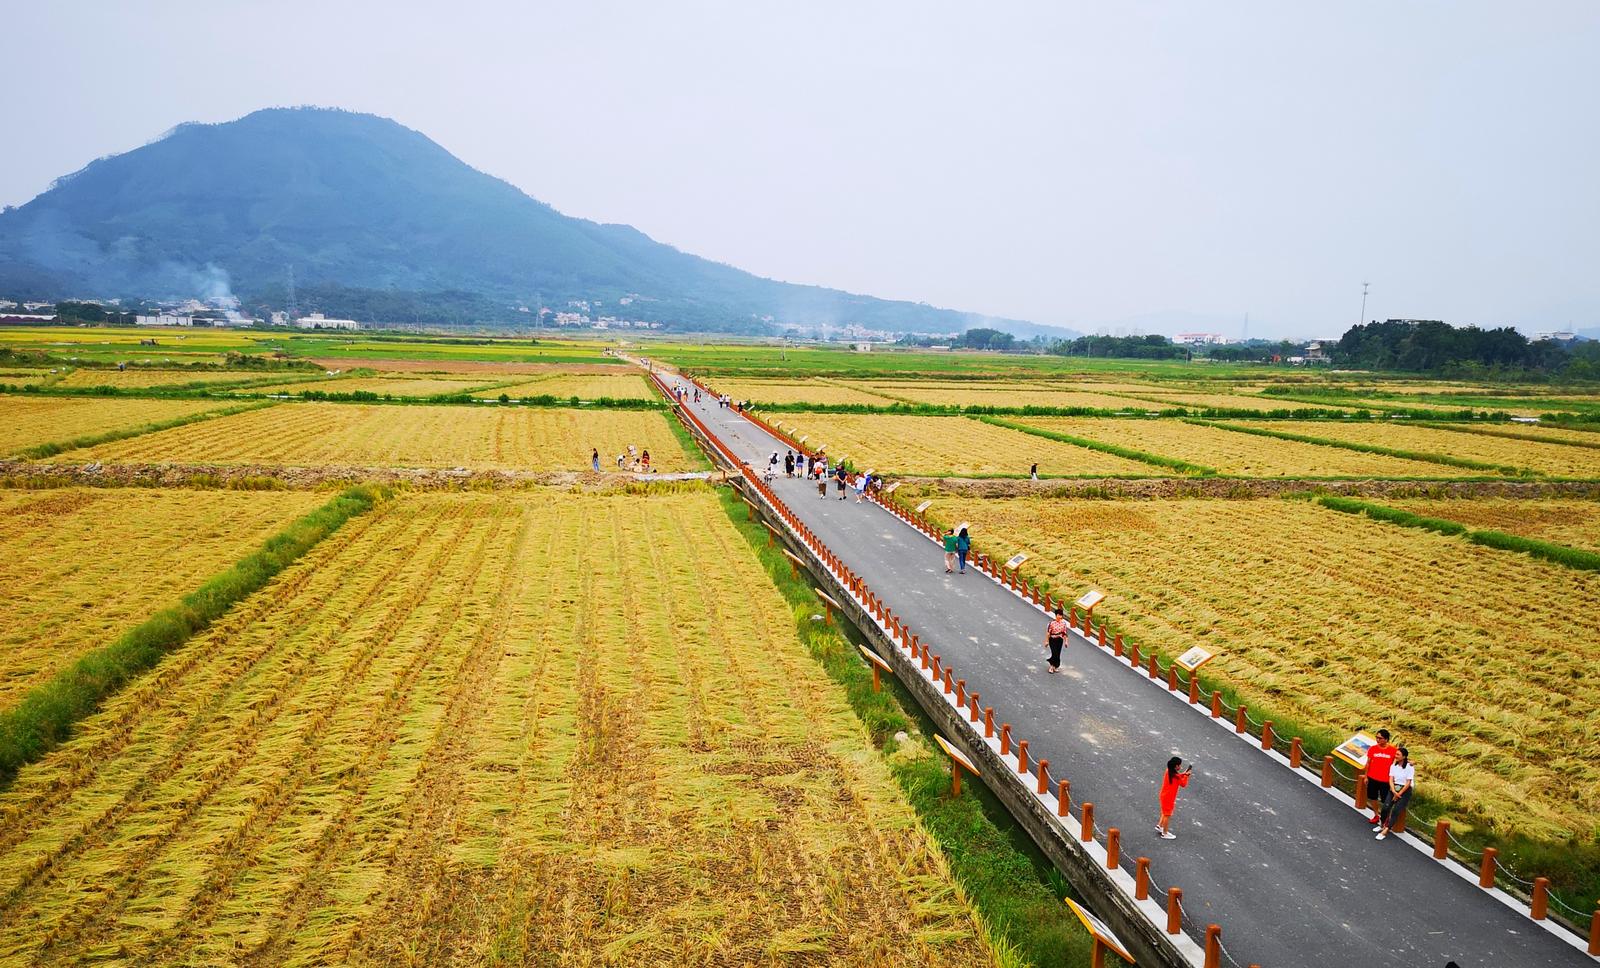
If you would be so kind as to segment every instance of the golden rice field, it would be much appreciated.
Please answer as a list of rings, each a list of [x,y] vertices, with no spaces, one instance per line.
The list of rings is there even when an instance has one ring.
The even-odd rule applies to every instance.
[[[737,400],[748,400],[755,404],[857,404],[882,407],[894,404],[894,400],[855,385],[818,379],[788,381],[778,380],[744,380],[718,379],[713,387],[717,392],[724,393]]]
[[[823,446],[834,459],[847,458],[857,466],[889,473],[936,476],[1028,475],[1032,463],[1038,462],[1040,476],[1105,475],[1149,475],[1162,470],[1147,464],[959,416],[823,413],[783,413],[770,416],[808,436],[807,448]]]
[[[321,379],[247,388],[244,392],[255,394],[297,394],[307,391],[330,393],[367,392],[398,397],[424,397],[437,395],[467,393],[489,382],[484,378],[452,379],[437,377],[383,377],[379,376]]]
[[[1378,503],[1407,510],[1420,515],[1455,521],[1476,529],[1494,530],[1593,551],[1600,552],[1600,500],[1541,498],[1535,500],[1481,497],[1469,499],[1383,499]]]
[[[311,466],[387,466],[545,471],[589,469],[591,448],[599,448],[603,463],[632,444],[651,453],[653,469],[667,472],[691,469],[691,463],[661,412],[505,407],[496,405],[446,406],[321,403],[285,403],[270,407],[71,452],[70,459],[118,462],[161,462]]]
[[[1478,475],[1482,472],[1446,465],[1245,434],[1171,419],[1071,418],[1023,417],[1019,421],[1031,426],[1139,450],[1212,468],[1224,474],[1257,477],[1442,477]]]
[[[0,610],[0,709],[11,708],[26,691],[52,677],[86,652],[103,645],[163,607],[175,604],[188,592],[258,547],[261,542],[328,498],[313,492],[180,491],[151,489],[66,489],[42,491],[0,491],[0,589],[7,606]]]
[[[639,497],[533,493],[404,496],[350,523],[86,720],[69,742],[22,772],[0,799],[0,963],[149,964],[718,964],[993,965],[974,916],[842,695],[795,637],[792,613],[708,491]]]
[[[1553,425],[1543,424],[1496,423],[1492,424],[1478,424],[1462,429],[1488,436],[1524,439],[1549,443],[1561,443],[1600,449],[1600,430],[1571,429]],[[1442,429],[1450,429],[1448,424]]]
[[[1147,392],[1137,394],[1143,399],[1153,401],[1167,407],[1184,407],[1192,410],[1205,409],[1259,410],[1264,411],[1313,407],[1317,409],[1345,411],[1354,408],[1328,404],[1309,404],[1261,395],[1187,392],[1179,391]]]
[[[59,387],[86,388],[109,386],[121,389],[145,389],[202,384],[227,384],[261,379],[262,373],[246,371],[132,369],[128,370],[79,368],[72,371],[54,385]]]
[[[212,400],[92,398],[86,397],[44,397],[0,395],[0,457],[32,446],[139,427],[147,424],[167,421],[222,408],[225,404]]]
[[[1102,409],[1143,411],[1151,408],[1146,402],[1107,394],[1046,388],[1028,384],[980,383],[972,381],[951,381],[944,383],[912,384],[879,383],[859,384],[864,390],[908,402],[952,406],[1026,407],[1031,406],[1066,408],[1075,407]]]
[[[1411,749],[1428,793],[1469,808],[1511,828],[1555,838],[1591,829],[1600,803],[1600,761],[1595,758],[1594,724],[1600,716],[1600,691],[1594,684],[1600,646],[1593,633],[1600,588],[1593,574],[1423,531],[1390,525],[1293,500],[1173,500],[967,499],[951,494],[938,501],[945,520],[971,520],[977,543],[1032,554],[1027,570],[1066,594],[1097,586],[1110,595],[1097,611],[1144,648],[1158,647],[1168,658],[1200,644],[1219,654],[1206,671],[1234,686],[1248,700],[1340,735],[1360,724],[1390,726]]]
[[[607,397],[614,399],[652,399],[655,395],[643,375],[625,372],[616,374],[598,373],[557,373],[540,379],[485,391],[486,395],[506,394],[513,398],[527,396],[550,395],[560,398],[577,397],[583,400],[591,400]]]
[[[1440,454],[1518,468],[1527,468],[1550,476],[1585,478],[1600,477],[1600,450],[1551,443],[1517,440],[1452,430],[1413,426],[1402,422],[1281,421],[1270,423],[1244,423],[1243,426],[1256,426],[1305,435],[1379,446],[1418,453]]]

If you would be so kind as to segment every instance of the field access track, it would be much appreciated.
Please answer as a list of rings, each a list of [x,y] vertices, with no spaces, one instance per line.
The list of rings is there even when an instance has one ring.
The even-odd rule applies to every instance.
[[[1379,843],[1361,815],[1235,735],[1227,721],[1212,721],[1103,650],[1074,635],[1059,677],[1044,674],[1042,613],[983,573],[944,575],[941,555],[926,537],[881,506],[818,498],[814,483],[779,476],[771,488],[793,514],[895,614],[995,709],[995,723],[1009,722],[1014,738],[1030,740],[1032,757],[1049,759],[1052,777],[1070,779],[1073,804],[1092,801],[1099,829],[1120,827],[1122,867],[1131,870],[1135,857],[1151,858],[1152,898],[1180,886],[1185,929],[1196,939],[1211,922],[1223,926],[1228,962],[1274,968],[1309,966],[1442,966],[1452,958],[1464,968],[1593,966],[1581,947],[1529,920],[1453,865],[1438,863],[1420,842],[1402,837]],[[787,446],[752,422],[708,399],[690,409],[730,453],[756,466]],[[1196,780],[1182,798],[1173,824],[1179,839],[1164,842],[1155,835],[1159,773],[1174,751],[1196,766]]]

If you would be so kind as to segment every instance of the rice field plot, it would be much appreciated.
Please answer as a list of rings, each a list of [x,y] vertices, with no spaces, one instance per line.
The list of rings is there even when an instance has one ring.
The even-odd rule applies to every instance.
[[[107,386],[123,389],[148,389],[199,384],[223,385],[261,379],[262,373],[248,371],[131,369],[127,370],[79,368],[69,373],[54,385],[69,388],[88,388]]]
[[[0,798],[0,963],[88,960],[113,964],[734,964],[993,965],[974,917],[844,698],[795,637],[793,615],[709,492],[603,496],[550,492],[404,496],[352,522],[83,722],[75,738],[23,772]]]
[[[494,387],[485,393],[489,395],[506,394],[514,399],[533,396],[548,395],[560,398],[577,397],[582,400],[593,400],[602,398],[621,399],[652,399],[656,396],[644,376],[635,371],[612,374],[572,373],[555,373],[542,378],[503,387]]]
[[[1145,411],[1157,408],[1148,402],[1113,395],[1064,389],[1043,388],[1030,384],[993,384],[968,381],[951,381],[944,383],[908,384],[882,383],[860,384],[863,389],[903,401],[949,406],[973,406],[1017,408],[1031,406],[1065,408],[1077,407],[1112,410]]]
[[[1429,795],[1478,811],[1504,828],[1551,837],[1590,832],[1600,801],[1600,769],[1593,729],[1600,707],[1593,671],[1600,660],[1600,645],[1592,633],[1600,591],[1594,575],[1466,541],[1335,512],[1310,502],[1275,500],[1177,500],[963,499],[948,494],[939,501],[944,520],[971,520],[977,542],[1033,555],[1026,568],[1071,597],[1091,585],[1110,594],[1099,609],[1128,639],[1171,658],[1198,644],[1218,653],[1206,672],[1234,687],[1249,702],[1342,737],[1356,724],[1388,725],[1410,746]]]
[[[692,469],[691,462],[661,412],[479,406],[379,405],[332,403],[285,403],[275,406],[72,452],[69,459],[128,463],[159,462],[361,467],[382,466],[548,471],[588,469],[592,447],[612,459],[630,444],[651,453],[653,468],[666,472]]]
[[[29,447],[130,429],[218,409],[226,405],[213,400],[91,398],[2,395],[0,399],[0,456],[10,455]]]
[[[451,379],[439,377],[379,377],[328,378],[255,387],[242,391],[253,394],[297,394],[308,391],[327,393],[345,393],[364,392],[397,397],[425,397],[438,395],[468,393],[491,382],[485,379]]]
[[[1381,499],[1378,503],[1428,517],[1450,520],[1478,529],[1499,531],[1600,553],[1600,500],[1541,498],[1537,500],[1481,497],[1454,499]]]
[[[1258,477],[1421,477],[1430,478],[1478,475],[1482,472],[1428,462],[1358,452],[1313,444],[1255,436],[1169,419],[1069,418],[1021,417],[1018,423],[1156,454],[1215,469],[1222,474]]]
[[[828,413],[783,413],[769,416],[807,436],[806,447],[826,446],[828,454],[837,459],[847,458],[859,467],[887,473],[933,476],[1027,476],[1031,465],[1038,462],[1040,476],[1147,476],[1165,473],[1159,467],[959,416]]]
[[[1591,478],[1600,477],[1600,451],[1560,444],[1518,440],[1411,425],[1401,422],[1278,421],[1273,423],[1240,424],[1305,435],[1377,446],[1415,453],[1440,454],[1503,466],[1530,469],[1536,472],[1558,477]]]
[[[1169,391],[1147,391],[1133,395],[1162,405],[1162,409],[1173,407],[1182,407],[1193,410],[1217,409],[1270,411],[1283,409],[1287,410],[1311,408],[1340,411],[1355,411],[1356,407],[1347,406],[1337,402],[1310,404],[1298,401],[1284,400],[1264,395],[1221,393],[1209,393],[1173,390]]]
[[[47,680],[87,652],[105,644],[258,547],[262,541],[327,499],[314,492],[184,491],[98,488],[37,491],[0,490],[0,592],[7,604],[0,612],[0,710],[12,706],[27,690]]]
[[[727,394],[735,400],[748,400],[755,404],[854,404],[884,407],[898,402],[888,397],[871,391],[861,386],[817,379],[788,381],[781,380],[751,379],[744,380],[718,379],[712,386],[715,391]]]

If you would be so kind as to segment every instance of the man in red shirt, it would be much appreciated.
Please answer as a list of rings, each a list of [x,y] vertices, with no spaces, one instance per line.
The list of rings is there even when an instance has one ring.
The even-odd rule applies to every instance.
[[[1397,747],[1390,745],[1390,733],[1386,728],[1377,731],[1378,743],[1367,751],[1367,799],[1375,814],[1368,822],[1375,826],[1381,822],[1381,816],[1391,797],[1390,772],[1397,755]]]

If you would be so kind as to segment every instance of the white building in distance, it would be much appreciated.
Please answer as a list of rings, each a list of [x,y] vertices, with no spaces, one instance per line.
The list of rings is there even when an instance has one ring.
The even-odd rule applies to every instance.
[[[1215,333],[1180,333],[1173,337],[1173,343],[1183,345],[1221,345],[1227,342],[1223,335]]]
[[[329,318],[320,313],[313,313],[295,320],[295,325],[300,329],[322,329],[357,330],[361,328],[357,321],[346,319]]]

